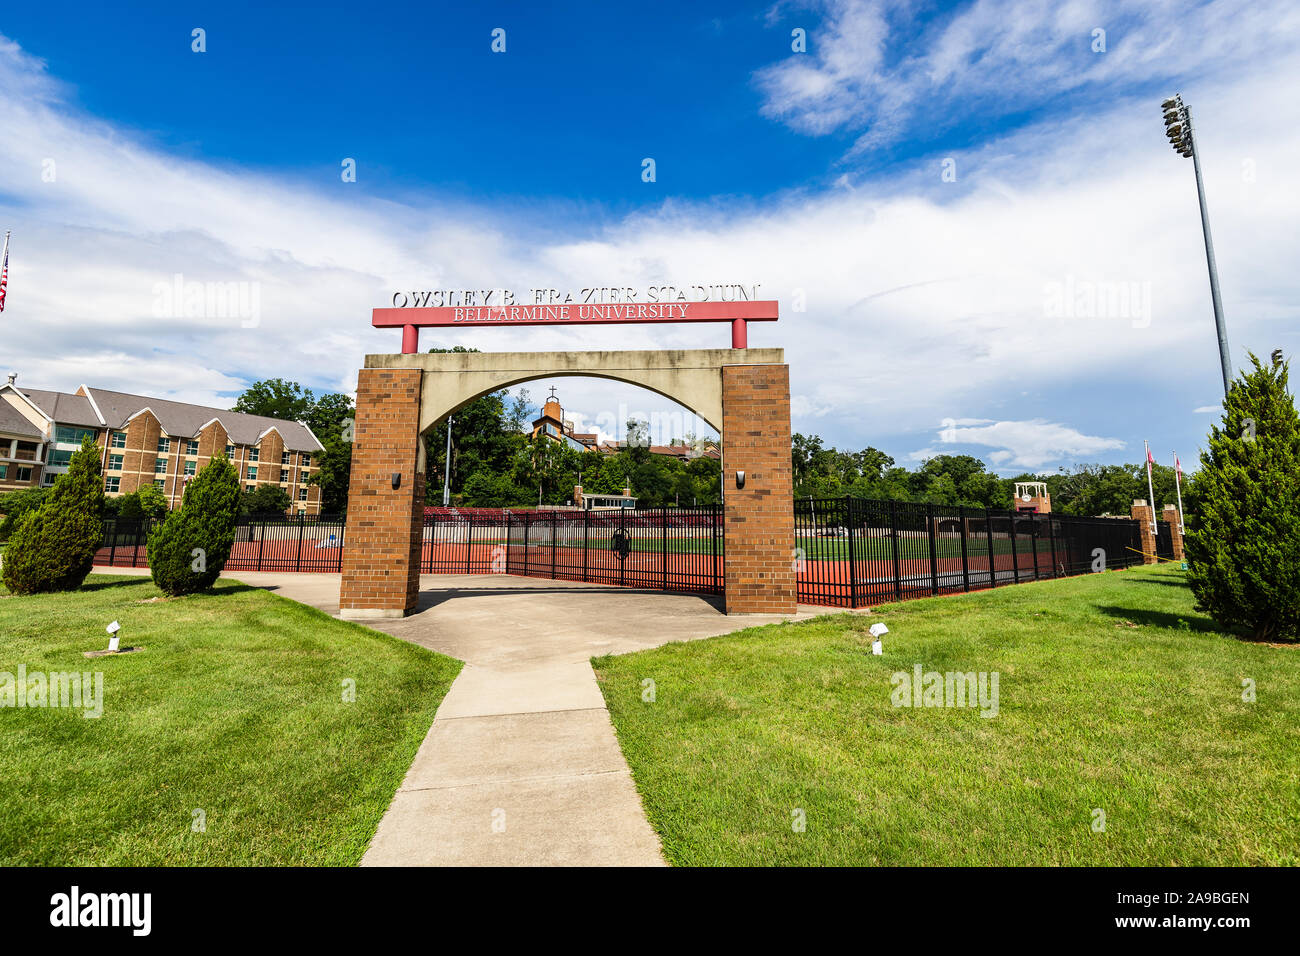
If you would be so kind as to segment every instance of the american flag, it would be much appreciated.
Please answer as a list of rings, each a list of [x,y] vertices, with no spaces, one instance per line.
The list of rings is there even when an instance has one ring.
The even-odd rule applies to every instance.
[[[6,295],[7,283],[9,240],[10,233],[8,231],[5,238],[3,258],[3,265],[0,269],[0,312],[3,312]]]

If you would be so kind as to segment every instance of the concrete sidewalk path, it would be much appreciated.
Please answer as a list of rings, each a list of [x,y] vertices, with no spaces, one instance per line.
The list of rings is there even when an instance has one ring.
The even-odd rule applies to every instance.
[[[761,624],[812,617],[832,609],[801,607],[799,615],[726,617],[715,598],[502,575],[421,576],[420,611],[404,619],[367,621],[369,626],[465,661],[363,858],[362,865],[664,865],[658,838],[648,823],[589,660],[594,655],[629,652],[674,641],[710,637]],[[337,615],[340,578],[337,574],[233,572],[227,576]]]

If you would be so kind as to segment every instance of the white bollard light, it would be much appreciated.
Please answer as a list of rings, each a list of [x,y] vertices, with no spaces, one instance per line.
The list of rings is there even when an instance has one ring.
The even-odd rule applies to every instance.
[[[870,632],[874,639],[872,645],[872,654],[878,656],[883,655],[883,645],[882,638],[884,634],[888,633],[888,628],[883,622],[879,622],[871,626]]]
[[[110,636],[108,652],[116,652],[119,650],[119,643],[120,639],[118,633],[121,627],[120,623],[115,620],[106,626],[106,630]]]

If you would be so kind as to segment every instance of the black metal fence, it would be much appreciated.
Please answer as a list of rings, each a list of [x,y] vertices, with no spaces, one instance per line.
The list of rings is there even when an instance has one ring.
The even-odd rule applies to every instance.
[[[342,566],[344,519],[339,516],[318,516],[301,515],[244,518],[237,526],[235,542],[225,568],[234,571],[273,571],[340,572]],[[104,540],[94,558],[95,565],[115,567],[147,567],[147,544],[149,531],[160,519],[141,518],[135,519],[111,518],[104,521]]]
[[[803,499],[795,501],[796,547],[795,558],[800,602],[860,608],[882,602],[965,591],[1123,567],[1140,561],[1138,523],[1129,519],[1084,518],[898,502],[844,498],[823,500]]]
[[[853,607],[1126,567],[1141,561],[1138,521],[1024,513],[861,499],[795,500],[795,549],[791,557],[801,603]],[[428,509],[424,519],[419,565],[423,573],[505,573],[661,590],[721,594],[724,589],[723,509],[719,506],[599,511],[513,511],[505,509]],[[227,570],[341,572],[344,542],[344,519],[336,516],[275,517],[242,520]],[[149,519],[108,519],[95,565],[146,567]],[[1161,521],[1159,548],[1172,552],[1169,527]]]

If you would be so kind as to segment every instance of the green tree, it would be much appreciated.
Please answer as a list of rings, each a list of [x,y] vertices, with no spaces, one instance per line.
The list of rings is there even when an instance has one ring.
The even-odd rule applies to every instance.
[[[5,586],[18,595],[73,590],[79,588],[90,571],[94,555],[102,540],[104,497],[99,448],[88,436],[71,458],[68,472],[58,478],[39,506],[26,512],[11,537],[4,555],[2,575]]]
[[[240,394],[232,407],[232,411],[292,421],[305,421],[315,404],[315,399],[311,390],[302,388],[299,383],[287,381],[281,378],[273,378],[255,382]]]
[[[268,484],[258,484],[253,489],[242,492],[240,497],[239,512],[242,516],[257,515],[284,515],[291,506],[291,501],[286,491],[278,485]]]
[[[1241,374],[1225,398],[1222,425],[1212,428],[1196,482],[1195,513],[1188,516],[1186,546],[1189,562],[1188,579],[1200,608],[1222,625],[1247,627],[1258,640],[1300,637],[1300,419],[1288,387],[1288,365],[1265,366],[1252,354],[1252,369]]]
[[[6,541],[16,528],[22,517],[39,506],[46,495],[46,488],[30,487],[5,493],[0,495],[0,532],[0,541]]]
[[[233,546],[240,507],[240,490],[236,470],[223,455],[216,455],[186,487],[182,505],[149,533],[148,557],[151,574],[158,587],[169,595],[185,595],[210,588],[221,572]]]

